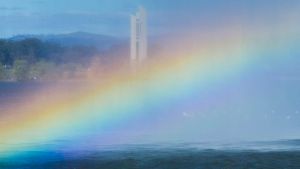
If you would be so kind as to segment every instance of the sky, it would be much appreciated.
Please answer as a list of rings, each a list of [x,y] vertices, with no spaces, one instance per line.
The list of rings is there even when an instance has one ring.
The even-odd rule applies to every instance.
[[[0,37],[9,37],[22,34],[56,34],[80,31],[102,34],[127,37],[129,34],[129,16],[134,13],[139,6],[144,6],[148,12],[149,18],[149,30],[151,35],[171,34],[186,31],[186,27],[196,27],[200,29],[209,29],[221,23],[237,20],[245,22],[249,22],[264,21],[271,22],[277,19],[284,10],[292,8],[298,8],[300,4],[298,0],[242,0],[240,1],[228,0],[156,0],[152,1],[148,0],[84,0],[86,1],[78,0],[0,0],[0,19],[2,23],[0,29]]]

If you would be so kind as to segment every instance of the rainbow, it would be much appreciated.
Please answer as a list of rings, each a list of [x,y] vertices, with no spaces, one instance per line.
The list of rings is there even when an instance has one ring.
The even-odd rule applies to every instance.
[[[11,156],[34,149],[47,149],[72,150],[81,148],[92,149],[97,144],[107,144],[138,143],[150,139],[154,140],[166,134],[175,135],[182,130],[182,126],[175,126],[180,117],[173,117],[172,112],[181,109],[182,105],[197,104],[193,99],[205,94],[210,90],[220,88],[227,83],[247,74],[255,76],[255,66],[267,60],[272,59],[279,62],[281,59],[274,54],[283,53],[295,44],[294,31],[289,31],[289,35],[283,38],[279,36],[280,41],[275,45],[273,39],[262,36],[263,32],[252,37],[254,33],[245,37],[232,34],[223,36],[222,40],[212,42],[200,41],[196,38],[185,38],[188,43],[176,51],[164,55],[170,56],[151,61],[134,74],[122,71],[114,71],[109,74],[111,78],[102,83],[97,80],[83,82],[74,86],[69,84],[49,86],[34,93],[28,93],[25,100],[17,107],[9,109],[7,113],[1,115],[0,132],[0,156]],[[133,129],[141,126],[141,132],[133,133],[129,138],[127,134],[128,129]],[[46,144],[58,140],[65,140],[53,146]],[[155,139],[152,135],[144,134],[151,131],[155,133]],[[226,98],[220,98],[219,103]],[[183,40],[179,38],[176,42]]]

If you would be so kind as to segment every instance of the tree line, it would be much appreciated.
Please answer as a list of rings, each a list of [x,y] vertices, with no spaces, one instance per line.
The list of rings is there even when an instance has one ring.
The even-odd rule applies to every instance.
[[[63,46],[55,43],[40,41],[42,40],[31,38],[33,39],[26,39],[18,41],[4,39],[0,40],[0,80],[15,81],[35,80],[42,79],[49,79],[58,78],[63,75],[66,76],[74,76],[74,72],[88,64],[91,58],[99,53],[95,47],[87,46],[73,46],[69,47]]]

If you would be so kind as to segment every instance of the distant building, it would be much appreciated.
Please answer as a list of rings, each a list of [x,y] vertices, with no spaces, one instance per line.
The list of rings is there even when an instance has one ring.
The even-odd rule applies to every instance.
[[[130,58],[131,64],[135,66],[141,63],[147,59],[147,42],[147,14],[144,8],[142,7],[141,6],[136,14],[131,16],[131,46],[130,53],[131,51]]]

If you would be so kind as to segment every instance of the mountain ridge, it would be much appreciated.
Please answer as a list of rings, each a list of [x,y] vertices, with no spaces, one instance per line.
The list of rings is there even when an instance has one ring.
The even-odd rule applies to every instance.
[[[9,40],[18,41],[24,40],[26,39],[35,38],[45,42],[55,43],[64,46],[68,47],[77,46],[92,46],[102,51],[111,49],[114,46],[119,45],[125,42],[127,40],[126,39],[115,37],[114,36],[98,34],[79,31],[78,32],[74,32],[63,34],[41,34],[33,35],[35,34],[21,35],[14,36],[10,38],[9,39]]]

